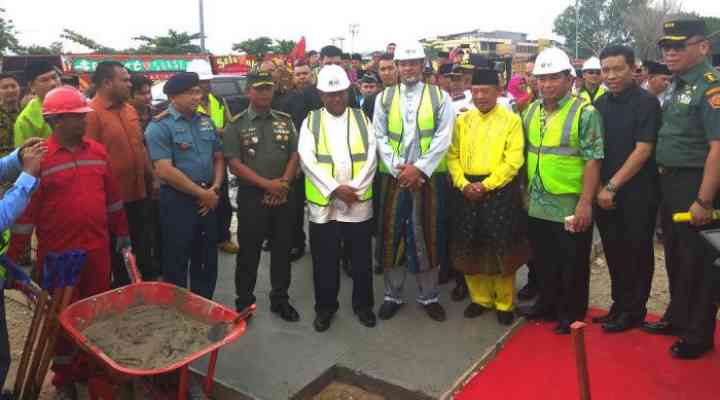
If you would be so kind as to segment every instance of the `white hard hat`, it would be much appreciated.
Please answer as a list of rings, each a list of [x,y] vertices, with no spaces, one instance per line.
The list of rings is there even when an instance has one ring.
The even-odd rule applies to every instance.
[[[533,71],[533,75],[542,75],[553,74],[565,71],[573,71],[574,67],[571,65],[570,60],[566,53],[560,49],[555,47],[545,48],[537,57]]]
[[[597,57],[592,57],[585,61],[585,62],[582,67],[583,72],[584,71],[589,70],[601,70],[601,66],[600,61]]]
[[[198,74],[200,80],[211,80],[213,77],[212,69],[209,62],[205,60],[201,59],[194,59],[188,63],[186,68],[186,72],[193,72]]]
[[[424,49],[421,43],[416,41],[411,41],[398,44],[394,52],[394,60],[397,61],[416,60],[425,58],[425,54]]]
[[[336,65],[326,65],[319,71],[317,81],[317,89],[322,92],[329,93],[342,91],[348,89],[350,85],[350,81],[345,70],[341,67]]]

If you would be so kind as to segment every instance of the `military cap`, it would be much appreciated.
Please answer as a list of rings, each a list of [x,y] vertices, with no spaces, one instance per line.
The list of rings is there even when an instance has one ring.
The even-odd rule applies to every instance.
[[[499,77],[497,72],[491,69],[483,68],[478,68],[474,70],[472,81],[472,85],[488,85],[497,86],[499,83]]]
[[[672,75],[671,71],[668,69],[667,65],[652,61],[644,61],[642,66],[646,67],[649,75]]]
[[[666,41],[685,41],[694,36],[699,35],[705,36],[706,32],[706,27],[705,23],[702,19],[691,17],[683,17],[676,19],[667,21],[663,23],[663,36],[660,38],[659,43]]]
[[[172,76],[165,84],[163,90],[164,93],[169,96],[179,95],[188,90],[199,85],[199,77],[197,73],[191,72],[182,72]]]
[[[270,73],[266,72],[256,72],[248,75],[247,78],[247,83],[248,87],[256,88],[262,86],[270,85],[274,85],[274,82]]]
[[[474,70],[474,66],[470,64],[453,64],[452,67],[451,71],[448,75],[461,75],[469,71],[470,71]]]
[[[37,61],[33,61],[28,64],[25,69],[25,77],[27,82],[31,82],[35,80],[39,76],[52,71],[55,71],[55,67],[47,61],[43,60],[39,60]]]
[[[378,84],[379,80],[372,71],[368,72],[365,72],[361,78],[360,77],[360,82],[363,83],[373,83]]]

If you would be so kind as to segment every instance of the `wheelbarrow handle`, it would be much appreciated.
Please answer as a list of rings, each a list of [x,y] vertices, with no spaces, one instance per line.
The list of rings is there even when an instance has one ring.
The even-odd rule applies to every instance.
[[[138,269],[135,256],[132,254],[131,250],[128,249],[123,251],[123,258],[126,269],[133,284],[137,283],[142,282],[142,279]]]

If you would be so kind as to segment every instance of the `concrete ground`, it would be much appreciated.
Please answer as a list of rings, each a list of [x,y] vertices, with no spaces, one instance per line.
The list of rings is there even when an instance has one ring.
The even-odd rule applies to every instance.
[[[313,330],[314,304],[311,257],[307,254],[293,265],[293,278],[290,290],[291,301],[301,315],[301,322],[288,324],[269,311],[269,253],[263,253],[256,290],[258,312],[251,321],[245,335],[234,344],[220,351],[216,379],[250,398],[265,400],[280,400],[290,398],[334,366],[339,366],[433,398],[440,398],[457,384],[460,379],[484,357],[494,351],[499,340],[510,330],[497,324],[495,313],[488,313],[475,320],[465,319],[462,314],[468,302],[454,303],[449,299],[454,282],[441,287],[441,302],[446,308],[448,319],[443,323],[432,321],[414,301],[416,290],[414,279],[408,279],[405,290],[407,303],[391,321],[378,321],[378,326],[371,329],[360,324],[353,313],[351,305],[351,280],[342,274],[340,301],[341,306],[329,331],[320,334]],[[214,300],[234,307],[234,256],[220,253],[219,277]],[[384,286],[382,276],[375,275],[375,310],[382,302]],[[204,366],[200,363],[197,368],[202,371]],[[525,281],[525,276],[520,276],[519,281]]]

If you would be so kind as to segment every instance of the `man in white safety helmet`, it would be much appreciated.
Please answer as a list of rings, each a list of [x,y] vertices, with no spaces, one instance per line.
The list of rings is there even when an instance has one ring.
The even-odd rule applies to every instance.
[[[591,103],[593,103],[601,96],[606,93],[606,87],[602,84],[601,67],[598,57],[591,57],[583,64],[582,71],[583,86],[579,92],[579,96]]]
[[[313,259],[316,317],[314,323],[315,331],[322,332],[328,329],[338,308],[339,278],[339,261],[341,257],[341,242],[348,246],[353,286],[352,303],[353,309],[359,320],[365,327],[375,327],[376,317],[373,311],[373,287],[371,229],[373,188],[372,184],[377,164],[376,141],[373,128],[361,109],[348,107],[350,81],[342,67],[335,65],[326,65],[319,71],[317,86],[324,107],[310,112],[301,127],[298,148],[302,168],[305,174],[305,190],[309,211],[309,229],[310,243]]]
[[[526,317],[559,321],[554,331],[558,334],[569,334],[571,322],[584,320],[587,311],[589,290],[589,265],[592,240],[593,200],[598,188],[601,162],[604,156],[602,127],[600,116],[590,103],[571,94],[573,68],[567,55],[559,48],[547,48],[538,55],[533,71],[543,98],[532,103],[523,114],[526,138],[529,208],[528,232],[539,282],[539,299],[535,305],[523,311]]]
[[[446,157],[454,124],[454,110],[448,95],[436,86],[423,83],[422,76],[425,54],[421,43],[415,41],[398,44],[393,55],[399,66],[401,83],[387,88],[377,97],[373,124],[377,138],[379,154],[381,161],[379,166],[382,197],[379,204],[377,247],[382,265],[385,269],[385,297],[378,316],[382,319],[391,319],[403,304],[402,293],[407,271],[415,274],[418,286],[417,300],[431,318],[437,321],[445,321],[445,311],[438,301],[438,266],[447,260],[447,242],[445,212],[445,200],[449,187]]]

